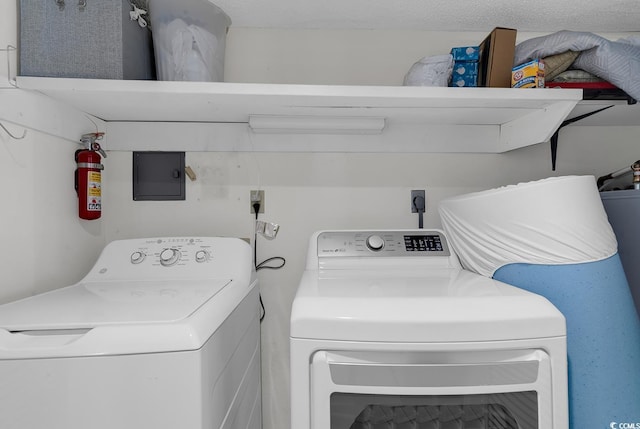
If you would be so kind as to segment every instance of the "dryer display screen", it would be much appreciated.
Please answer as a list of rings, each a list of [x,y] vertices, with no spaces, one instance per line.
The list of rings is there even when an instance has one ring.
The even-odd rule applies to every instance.
[[[442,243],[439,235],[405,235],[404,237],[405,247],[406,251],[416,251],[420,252],[439,251],[443,251]]]

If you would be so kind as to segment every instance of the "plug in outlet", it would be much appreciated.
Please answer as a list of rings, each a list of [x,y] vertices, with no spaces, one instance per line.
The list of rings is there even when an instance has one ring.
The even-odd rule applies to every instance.
[[[422,209],[422,213],[426,211],[426,203],[425,190],[411,190],[411,202],[410,200],[411,207],[411,213],[419,213],[418,207]]]
[[[263,190],[250,190],[250,213],[255,215],[255,210],[253,205],[256,203],[260,203],[260,205],[258,213],[264,213],[265,199],[265,195]]]

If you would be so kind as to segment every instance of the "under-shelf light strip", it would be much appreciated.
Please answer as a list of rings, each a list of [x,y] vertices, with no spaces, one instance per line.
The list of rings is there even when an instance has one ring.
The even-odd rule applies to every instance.
[[[381,134],[385,126],[385,118],[377,117],[302,116],[260,115],[251,115],[249,118],[249,126],[254,133],[303,134]]]

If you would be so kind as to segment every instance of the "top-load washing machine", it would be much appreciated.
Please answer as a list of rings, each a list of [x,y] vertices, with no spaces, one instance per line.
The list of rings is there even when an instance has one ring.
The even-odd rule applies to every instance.
[[[566,333],[564,316],[545,298],[462,269],[441,230],[419,230],[401,231],[323,231],[311,237],[306,267],[293,303],[290,328],[291,400],[291,427],[297,429],[446,429],[566,429],[568,425],[567,392]]]
[[[89,273],[78,284],[0,306],[0,427],[8,429],[48,428],[55,429],[177,429],[260,429],[261,422],[259,299],[250,246],[240,239],[211,237],[204,238],[174,237],[115,241],[107,245]]]

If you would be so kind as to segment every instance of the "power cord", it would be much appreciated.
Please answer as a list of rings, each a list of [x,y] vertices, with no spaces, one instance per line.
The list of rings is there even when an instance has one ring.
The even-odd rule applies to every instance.
[[[270,269],[274,270],[279,269],[285,266],[286,262],[285,258],[277,256],[278,257],[271,257],[259,263],[257,257],[257,232],[254,228],[254,260],[255,268],[256,272],[262,269]],[[259,211],[261,205],[259,201],[255,201],[252,205],[255,215],[255,219],[257,223],[258,220]],[[260,293],[259,295],[259,301],[261,306],[261,310],[260,321],[262,322],[266,315],[266,310]],[[278,265],[270,265],[268,264],[274,261],[279,261],[282,262]]]
[[[425,198],[421,196],[415,196],[412,201],[412,203],[418,214],[418,224],[419,229],[423,229],[423,215],[425,211]]]

